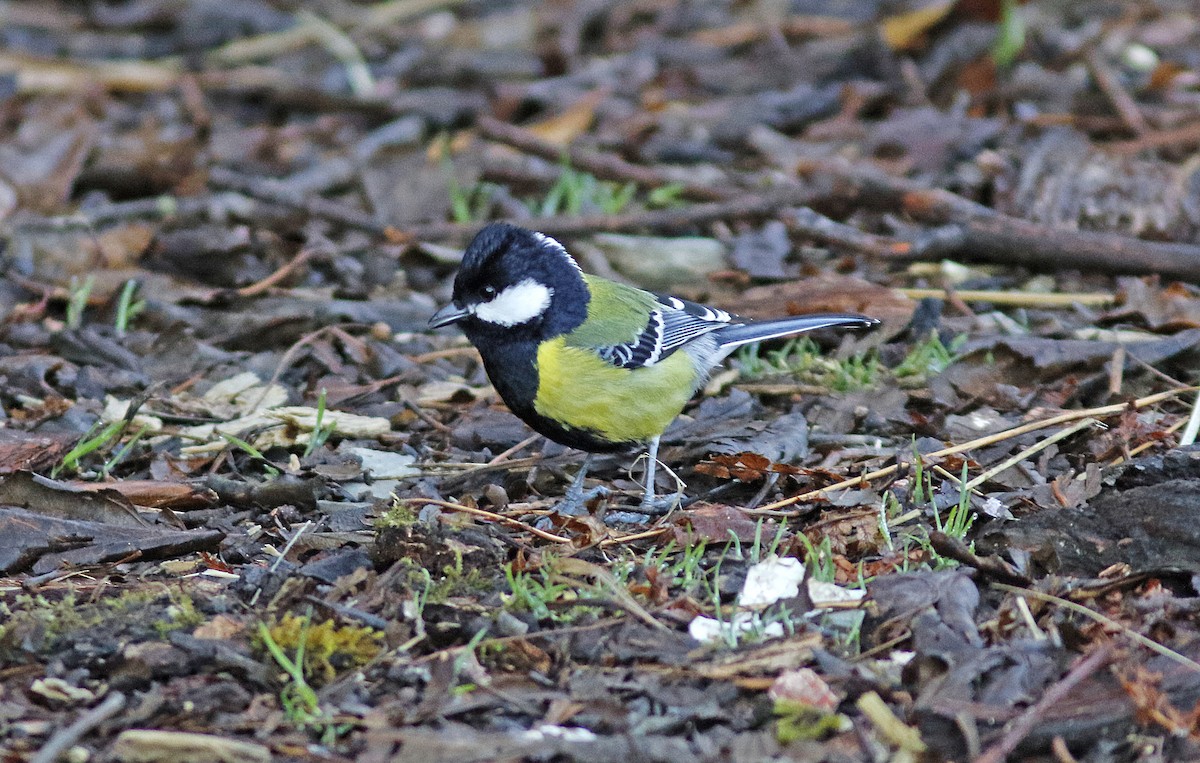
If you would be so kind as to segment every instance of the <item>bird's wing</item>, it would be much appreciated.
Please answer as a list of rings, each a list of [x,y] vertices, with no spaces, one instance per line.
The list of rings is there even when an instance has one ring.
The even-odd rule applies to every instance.
[[[617,367],[631,369],[652,366],[705,335],[713,334],[713,352],[705,357],[705,363],[715,364],[735,348],[749,343],[784,337],[829,327],[868,328],[879,323],[874,319],[854,314],[819,314],[790,317],[764,321],[748,321],[725,311],[668,295],[660,295],[590,275],[584,275],[591,297],[586,321],[566,336],[568,346],[585,348]]]
[[[738,324],[735,318],[726,312],[674,297],[653,293],[590,275],[584,275],[591,297],[586,321],[566,336],[567,345],[587,348],[606,361],[618,367],[630,369],[654,365],[695,339],[716,330]]]
[[[646,325],[633,341],[626,343],[599,348],[597,352],[601,357],[619,367],[632,368],[651,366],[697,338],[729,325],[735,319],[727,312],[670,296],[657,296],[656,305],[650,311]]]
[[[667,295],[657,295],[664,317],[664,324],[662,334],[662,347],[664,355],[681,347],[699,336],[740,322],[738,318],[723,310]]]

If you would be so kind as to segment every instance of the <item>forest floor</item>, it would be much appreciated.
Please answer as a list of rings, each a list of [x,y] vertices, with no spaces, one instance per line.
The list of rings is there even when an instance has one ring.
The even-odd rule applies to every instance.
[[[197,2],[66,3],[11,0],[0,42],[0,760],[605,761],[1164,760],[1200,758],[1200,449],[1194,449],[1200,341],[1200,17],[1166,0],[1135,2],[521,2],[398,0],[374,3]],[[582,456],[536,436],[500,403],[473,350],[456,330],[428,332],[468,239],[488,219],[510,219],[560,239],[588,271],[761,318],[831,310],[879,317],[878,330],[740,350],[665,434],[658,490],[686,497],[665,516],[638,515],[638,453],[600,458],[588,481],[613,490],[580,517],[554,511]]]

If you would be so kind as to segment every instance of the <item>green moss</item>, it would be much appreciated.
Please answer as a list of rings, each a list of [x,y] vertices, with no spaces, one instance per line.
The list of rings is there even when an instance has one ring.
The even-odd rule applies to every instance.
[[[427,590],[426,599],[427,603],[445,603],[448,599],[458,596],[465,596],[487,592],[492,586],[493,582],[477,568],[473,568],[464,572],[451,567],[444,568],[445,574],[439,579],[430,578]]]
[[[61,641],[100,638],[106,640],[145,640],[156,635],[163,637],[169,631],[198,624],[202,619],[190,598],[183,594],[181,599],[163,586],[144,586],[122,591],[110,590],[113,594],[94,601],[82,598],[74,590],[67,590],[57,597],[40,594],[23,594],[15,596],[0,608],[0,662],[18,653],[38,653],[55,649]]]
[[[417,514],[411,504],[404,502],[396,501],[391,508],[381,516],[375,519],[374,526],[377,532],[386,529],[402,529],[414,525],[417,521]]]
[[[843,717],[836,713],[827,712],[808,704],[788,699],[777,699],[774,706],[774,713],[777,717],[776,726],[777,740],[782,744],[800,740],[820,740],[841,730],[844,723]]]
[[[271,638],[285,653],[296,654],[303,638],[304,673],[315,683],[326,683],[331,680],[340,672],[365,665],[377,656],[383,649],[383,634],[377,630],[361,626],[340,626],[332,619],[317,623],[311,622],[306,618],[289,613],[267,629]],[[265,648],[265,643],[258,646]]]
[[[407,575],[408,587],[412,590],[421,592],[422,603],[442,604],[452,597],[467,596],[477,596],[491,591],[495,586],[497,581],[478,567],[465,568],[463,551],[453,542],[448,542],[447,546],[454,556],[454,563],[443,566],[440,577],[414,559],[407,557],[399,559],[398,563],[409,568]]]
[[[168,634],[174,631],[192,629],[204,622],[204,615],[197,610],[190,595],[183,593],[177,598],[173,597],[172,603],[167,609],[165,617],[155,621],[154,628],[161,638],[166,638]]]
[[[95,625],[101,621],[94,616],[94,607],[83,608],[77,605],[75,594],[72,590],[56,601],[47,599],[41,594],[36,595],[22,594],[15,597],[13,608],[9,611],[7,620],[11,631],[17,632],[24,626],[37,625],[44,636],[44,641],[49,642],[64,634]],[[85,610],[92,610],[91,615],[85,614]]]
[[[69,591],[57,600],[49,599],[40,594],[34,595],[22,594],[15,597],[13,609],[5,608],[8,622],[13,625],[21,623],[35,623],[41,627],[47,639],[71,634],[82,629],[93,628],[120,615],[146,607],[161,595],[161,590],[128,590],[92,603],[79,603],[74,591]]]
[[[743,378],[753,380],[782,375],[792,376],[799,382],[842,392],[873,388],[892,379],[900,386],[913,388],[923,386],[929,378],[940,373],[955,362],[966,339],[965,335],[958,336],[947,345],[942,343],[936,332],[932,332],[928,338],[913,345],[899,365],[888,371],[873,350],[844,359],[833,358],[822,354],[819,347],[807,336],[788,341],[776,350],[763,350],[757,345],[749,345],[737,353]]]

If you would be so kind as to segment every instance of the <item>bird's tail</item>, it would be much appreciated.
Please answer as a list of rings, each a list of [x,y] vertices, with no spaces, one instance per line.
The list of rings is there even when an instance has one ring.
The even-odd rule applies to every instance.
[[[732,325],[714,332],[722,350],[731,350],[741,345],[799,334],[820,329],[831,328],[866,329],[878,325],[879,321],[866,316],[851,314],[814,314],[773,320]]]

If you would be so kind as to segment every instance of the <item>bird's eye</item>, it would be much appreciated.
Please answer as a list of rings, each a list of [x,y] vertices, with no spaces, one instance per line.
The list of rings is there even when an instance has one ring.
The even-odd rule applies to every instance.
[[[483,287],[482,292],[483,296],[487,299],[490,300],[496,296],[497,292],[496,288],[490,285]]]

